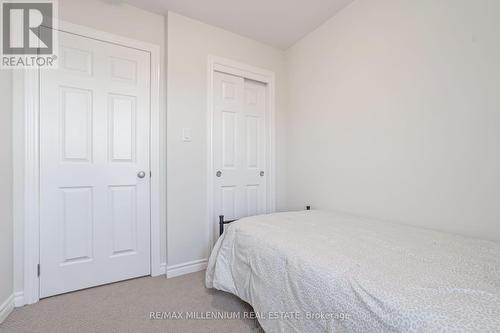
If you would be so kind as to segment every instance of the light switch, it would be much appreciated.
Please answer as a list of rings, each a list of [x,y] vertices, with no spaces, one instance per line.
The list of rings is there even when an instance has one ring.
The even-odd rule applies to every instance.
[[[182,133],[182,140],[185,142],[191,142],[192,140],[192,133],[191,128],[183,128]]]

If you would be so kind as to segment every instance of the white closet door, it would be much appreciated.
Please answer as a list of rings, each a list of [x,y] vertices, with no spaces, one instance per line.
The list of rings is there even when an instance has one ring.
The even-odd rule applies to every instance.
[[[40,286],[40,298],[98,285],[150,274],[150,179],[149,175],[150,81],[150,60],[149,53],[62,32],[60,36],[60,66],[58,70],[41,70],[40,136],[41,182],[40,261],[41,265]]]
[[[214,190],[214,204],[215,220],[218,215],[224,215],[226,220],[239,218],[266,213],[267,180],[266,121],[266,84],[223,73],[214,72],[214,117],[213,130]]]

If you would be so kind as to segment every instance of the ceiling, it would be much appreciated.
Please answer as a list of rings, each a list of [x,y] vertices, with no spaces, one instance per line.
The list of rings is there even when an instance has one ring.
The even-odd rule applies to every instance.
[[[158,13],[163,14],[169,10],[259,41],[285,50],[354,0],[224,0],[122,0],[125,2],[137,7]]]

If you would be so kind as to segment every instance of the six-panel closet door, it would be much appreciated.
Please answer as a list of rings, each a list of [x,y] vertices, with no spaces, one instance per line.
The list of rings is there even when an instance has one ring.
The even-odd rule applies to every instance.
[[[266,84],[219,72],[214,72],[213,95],[214,107],[213,126],[214,200],[215,219],[220,214],[224,215],[226,220],[267,213],[267,154],[266,111],[267,100],[266,91]]]
[[[60,60],[58,70],[42,70],[40,76],[41,91],[40,110],[40,210],[40,298],[98,285],[150,274],[150,55],[146,52],[67,33],[59,32]]]

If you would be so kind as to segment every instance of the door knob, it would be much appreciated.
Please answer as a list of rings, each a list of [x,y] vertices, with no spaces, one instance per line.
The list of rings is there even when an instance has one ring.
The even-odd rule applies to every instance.
[[[221,171],[217,171],[216,174],[217,177],[221,177],[222,173]]]
[[[137,177],[142,179],[143,178],[147,175],[146,174],[144,171],[141,171],[137,173]]]
[[[260,175],[262,178],[265,174],[265,172],[264,171],[260,171]]]

